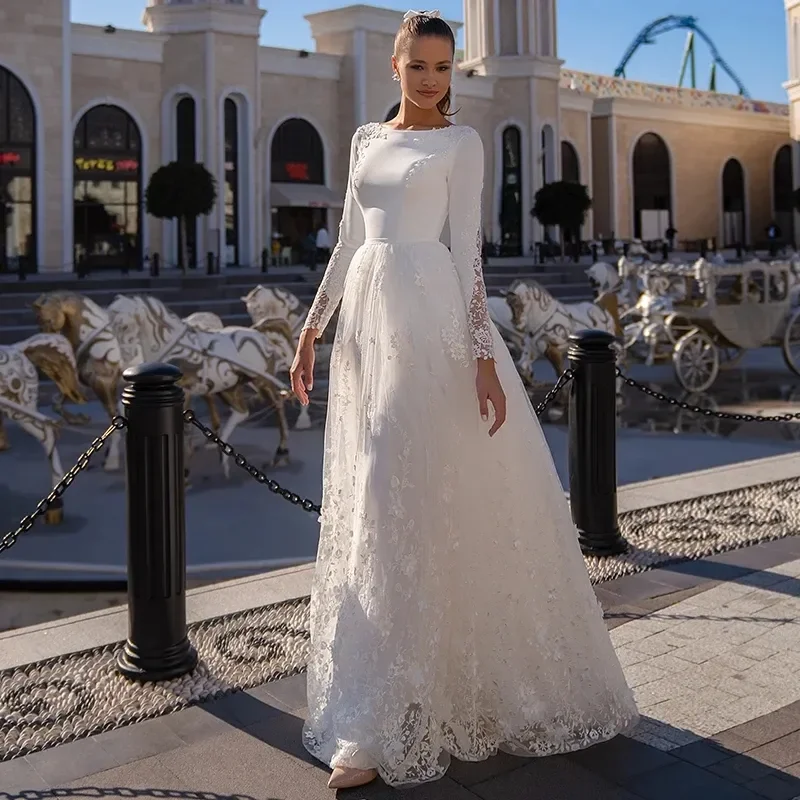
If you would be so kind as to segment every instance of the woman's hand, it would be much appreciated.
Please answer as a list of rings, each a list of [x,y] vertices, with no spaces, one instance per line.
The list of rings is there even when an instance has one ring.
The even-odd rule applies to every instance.
[[[296,353],[290,371],[291,386],[294,393],[298,398],[303,406],[307,406],[309,402],[308,392],[313,389],[313,371],[315,359],[314,342],[317,333],[316,329],[306,329],[301,334]]]
[[[491,402],[495,415],[495,419],[489,431],[489,436],[493,436],[505,422],[506,416],[506,398],[495,369],[495,362],[491,359],[479,359],[476,382],[476,386],[481,416],[484,421],[488,420],[488,403]]]

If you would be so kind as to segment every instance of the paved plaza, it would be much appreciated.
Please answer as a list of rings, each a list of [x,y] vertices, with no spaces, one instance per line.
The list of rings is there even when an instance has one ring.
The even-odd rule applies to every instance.
[[[361,789],[339,792],[339,797],[375,800],[396,796],[422,800],[728,800],[793,800],[800,792],[800,537],[789,538],[623,578],[596,587],[615,646],[642,711],[643,721],[632,734],[571,755],[530,760],[501,755],[473,764],[455,762],[443,780],[414,789],[392,790],[379,781]],[[152,800],[168,797],[210,800],[320,800],[335,795],[325,787],[328,771],[309,757],[299,742],[306,702],[304,676],[300,673],[147,720],[0,763],[0,796],[5,800],[123,796]],[[19,650],[21,633],[2,635],[0,645]],[[304,566],[290,577],[300,589],[311,570]],[[252,595],[257,586],[251,578],[238,591]],[[79,624],[74,631],[77,643],[84,634]]]

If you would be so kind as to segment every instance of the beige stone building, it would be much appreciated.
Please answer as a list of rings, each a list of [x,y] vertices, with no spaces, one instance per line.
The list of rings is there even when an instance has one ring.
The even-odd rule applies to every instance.
[[[217,208],[187,236],[194,261],[211,251],[223,265],[253,265],[279,235],[282,246],[296,246],[322,223],[335,234],[345,184],[349,139],[358,124],[388,118],[399,98],[388,62],[401,13],[360,4],[306,16],[316,47],[314,52],[259,46],[261,26],[270,24],[255,0],[152,0],[144,10],[145,32],[70,23],[70,0],[3,0],[0,11],[0,269],[72,270],[79,261],[94,269],[135,266],[157,251],[166,265],[175,264],[179,247],[176,223],[149,218],[143,209],[146,180],[159,165],[175,159],[202,161],[218,180]],[[454,81],[455,121],[477,128],[485,142],[484,233],[508,254],[527,254],[543,234],[529,213],[536,191],[546,182],[561,178],[586,184],[595,202],[582,236],[658,239],[672,225],[679,241],[714,237],[721,246],[758,243],[772,220],[778,223],[786,240],[794,239],[792,127],[796,135],[798,114],[787,106],[709,92],[658,86],[567,70],[556,49],[556,0],[464,0],[463,47]],[[788,87],[793,109],[800,108],[800,75],[795,52]],[[800,24],[800,0],[786,0],[791,44]]]

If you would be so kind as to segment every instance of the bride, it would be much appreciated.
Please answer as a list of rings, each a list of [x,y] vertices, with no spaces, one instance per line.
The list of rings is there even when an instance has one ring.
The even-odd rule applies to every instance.
[[[397,35],[391,65],[404,93],[397,118],[386,124],[368,123],[354,132],[340,235],[306,322],[291,371],[293,390],[305,405],[312,386],[314,343],[342,302],[331,359],[324,458],[321,533],[311,605],[311,654],[307,675],[308,715],[302,738],[310,754],[334,768],[328,785],[336,789],[364,784],[379,776],[392,787],[442,778],[451,758],[480,761],[502,750],[522,757],[570,752],[605,740],[633,726],[639,718],[588,578],[567,503],[544,436],[506,346],[488,316],[480,250],[484,153],[476,130],[447,120],[454,53],[454,33],[436,12],[408,12]]]

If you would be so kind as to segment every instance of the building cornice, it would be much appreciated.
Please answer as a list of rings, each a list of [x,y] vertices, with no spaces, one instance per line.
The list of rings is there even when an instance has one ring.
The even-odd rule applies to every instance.
[[[86,56],[155,63],[161,63],[163,59],[164,44],[169,37],[151,33],[127,29],[117,29],[109,33],[102,27],[76,23],[71,23],[71,51],[74,56]]]
[[[261,21],[266,14],[265,10],[249,6],[232,5],[222,7],[216,4],[205,3],[193,5],[166,5],[148,6],[143,13],[142,20],[148,31],[160,34],[203,33],[219,33],[252,36],[259,36]]]
[[[403,12],[366,5],[359,4],[305,15],[304,19],[309,23],[313,39],[322,36],[351,32],[357,29],[394,36],[399,28],[403,18]],[[460,21],[446,20],[452,29],[457,33],[463,25]]]
[[[309,53],[292,49],[261,46],[259,50],[259,69],[262,74],[274,74],[335,81],[340,80],[342,57],[323,53]]]
[[[459,66],[464,70],[473,69],[477,74],[494,78],[538,78],[559,81],[561,80],[561,67],[564,62],[559,59],[525,55],[521,56],[494,56],[462,62]]]
[[[767,132],[782,133],[789,137],[789,118],[770,114],[765,114],[722,108],[690,107],[655,103],[650,101],[625,98],[600,98],[595,100],[593,115],[599,117],[631,118],[667,122],[702,125],[708,127],[719,127],[755,130]]]
[[[792,10],[800,6],[800,0],[784,0],[785,9],[787,12]]]
[[[491,100],[494,98],[496,80],[492,77],[477,75],[467,76],[466,72],[459,66],[453,76],[453,91],[457,98],[467,97],[476,99]]]

